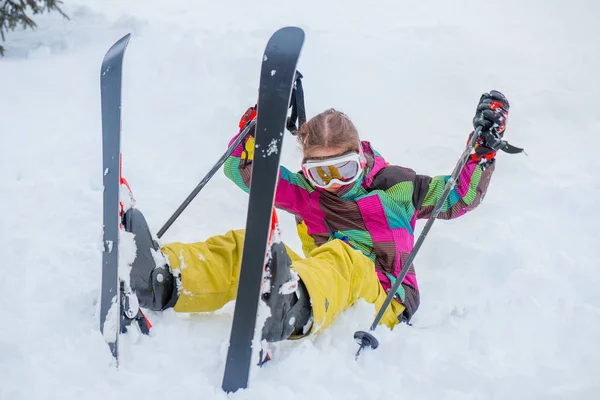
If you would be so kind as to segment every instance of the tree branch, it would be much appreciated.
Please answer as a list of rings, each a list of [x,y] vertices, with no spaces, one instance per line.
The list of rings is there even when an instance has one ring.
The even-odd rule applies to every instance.
[[[46,11],[48,12],[55,11],[59,12],[65,19],[71,20],[58,5],[63,3],[59,0],[5,0],[0,9],[0,39],[5,42],[5,33],[16,29],[20,25],[25,29],[29,28],[34,29],[38,26],[33,19],[26,14],[29,10],[34,15],[40,14]],[[4,48],[0,45],[0,56],[4,56]]]

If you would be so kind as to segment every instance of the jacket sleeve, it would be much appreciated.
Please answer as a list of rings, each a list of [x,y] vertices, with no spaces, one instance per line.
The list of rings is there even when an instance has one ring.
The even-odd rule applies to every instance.
[[[401,284],[404,293],[404,297],[401,297],[401,301],[405,308],[405,309],[400,320],[402,322],[410,320],[417,310],[420,304],[420,294],[418,288],[414,286],[410,283],[405,283],[404,280]],[[414,267],[413,270],[413,277],[414,275]],[[416,275],[414,279],[416,282]]]
[[[417,310],[420,304],[420,295],[417,282],[414,265],[411,265],[407,274],[396,291],[396,297],[405,307],[405,309],[399,318],[400,322],[409,321]],[[393,286],[396,280],[392,275],[383,273],[379,270],[378,274],[380,281],[387,293],[392,285]],[[401,254],[403,261],[403,265],[408,255],[408,253],[401,252]],[[384,280],[381,276],[385,276]]]
[[[275,206],[297,215],[303,204],[309,199],[310,195],[314,190],[301,173],[294,173],[280,165],[278,182],[275,197]],[[234,151],[230,157],[224,162],[224,171],[226,176],[248,194],[250,191],[250,187],[254,149],[254,137],[249,135]],[[230,145],[239,136],[237,135],[230,141]]]
[[[484,169],[476,162],[469,159],[458,178],[457,183],[450,192],[437,218],[449,220],[461,216],[477,207],[481,202],[485,195],[492,175],[495,167],[495,162],[493,162]],[[432,177],[415,174],[413,180],[413,203],[417,214],[417,218],[422,219],[428,219],[431,215],[435,205],[441,197],[446,183],[449,179],[451,175],[443,175]]]

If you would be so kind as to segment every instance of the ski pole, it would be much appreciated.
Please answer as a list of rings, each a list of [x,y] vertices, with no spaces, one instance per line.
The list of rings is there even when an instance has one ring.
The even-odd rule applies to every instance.
[[[204,187],[226,160],[246,137],[254,127],[256,124],[256,119],[252,119],[247,125],[236,139],[203,179],[199,183],[158,232],[156,237],[161,238],[179,216],[187,207],[200,191]]]
[[[475,145],[482,132],[482,126],[478,126],[471,138],[465,151],[463,152],[459,161],[445,185],[444,190],[439,200],[435,205],[431,216],[427,222],[416,243],[413,249],[409,255],[403,267],[395,281],[379,311],[370,327],[369,332],[363,331],[359,331],[355,332],[354,337],[360,345],[355,357],[356,360],[364,348],[368,346],[375,350],[379,345],[378,341],[371,332],[374,332],[380,321],[384,313],[389,306],[399,287],[405,277],[429,231],[431,228],[451,190],[453,189],[462,170],[466,164]]]

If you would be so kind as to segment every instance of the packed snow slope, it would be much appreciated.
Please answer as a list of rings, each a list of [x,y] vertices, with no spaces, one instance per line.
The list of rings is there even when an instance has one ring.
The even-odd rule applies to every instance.
[[[5,58],[0,59],[0,255],[0,399],[228,399],[220,390],[233,306],[212,314],[176,315],[172,310],[149,314],[154,326],[151,337],[124,336],[121,368],[117,371],[97,326],[96,306],[100,288],[102,185],[99,73],[102,57],[111,44],[127,32],[133,33],[124,66],[123,134],[124,172],[153,230],[158,229],[216,161],[235,132],[240,114],[256,100],[261,55],[269,36],[280,26],[299,25],[308,34],[301,61],[309,117],[331,106],[348,113],[363,135],[392,163],[410,167],[423,174],[449,174],[463,149],[480,94],[495,88],[504,92],[512,103],[506,139],[527,149],[528,156],[500,154],[486,200],[472,213],[454,221],[437,221],[415,262],[423,301],[411,327],[379,328],[380,350],[368,351],[355,363],[353,331],[369,327],[375,310],[363,302],[345,312],[331,328],[314,337],[278,345],[273,362],[253,371],[249,389],[229,396],[235,399],[600,399],[600,258],[598,226],[600,112],[598,3],[590,0],[420,1],[232,1],[63,0],[69,21],[55,14],[36,17],[38,30],[8,33]],[[219,172],[165,236],[162,241],[198,241],[245,225],[247,197]],[[298,169],[301,156],[292,136],[285,138],[283,165]],[[281,214],[285,242],[300,251],[292,217]]]

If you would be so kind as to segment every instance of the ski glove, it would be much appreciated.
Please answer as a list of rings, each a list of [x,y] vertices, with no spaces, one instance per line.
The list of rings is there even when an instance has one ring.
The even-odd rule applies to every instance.
[[[473,120],[473,125],[476,129],[481,126],[482,128],[481,136],[477,141],[475,152],[472,156],[473,161],[490,161],[495,157],[496,153],[504,144],[502,139],[506,128],[506,121],[510,106],[508,101],[503,94],[496,90],[492,90],[488,93],[484,93],[481,97]]]
[[[473,122],[474,127],[482,126],[483,130],[492,130],[497,134],[501,136],[506,128],[506,120],[510,106],[508,101],[504,95],[498,91],[493,90],[488,93],[484,93],[480,99]]]
[[[249,122],[255,119],[257,115],[257,106],[255,105],[253,106],[248,108],[248,109],[241,118],[239,124],[240,131],[241,130],[243,130]],[[249,133],[253,136],[254,136],[255,128]]]

